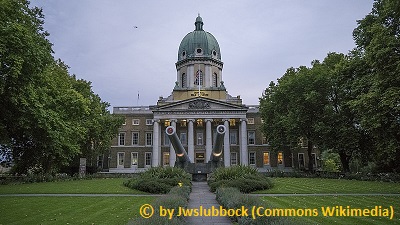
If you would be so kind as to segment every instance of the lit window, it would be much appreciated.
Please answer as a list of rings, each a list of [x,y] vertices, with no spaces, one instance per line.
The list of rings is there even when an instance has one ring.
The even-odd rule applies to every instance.
[[[138,119],[132,119],[132,125],[139,125],[140,120]]]
[[[263,164],[266,165],[270,165],[270,161],[269,152],[264,152],[263,155]]]
[[[282,152],[278,152],[278,165],[283,165],[283,153]]]
[[[186,127],[187,123],[187,121],[185,120],[181,120],[180,123],[181,128],[182,127]]]
[[[132,166],[137,166],[138,164],[138,153],[136,152],[132,152],[131,154],[132,160],[131,158],[132,164]]]
[[[237,153],[235,152],[231,152],[231,163],[232,167],[233,165],[237,165]]]
[[[151,159],[152,153],[150,152],[145,152],[145,166],[151,166]]]
[[[165,128],[166,127],[170,126],[170,121],[169,120],[165,120],[164,123]]]
[[[146,135],[146,144],[147,146],[151,146],[152,144],[152,133],[151,132],[147,132]]]
[[[118,145],[122,146],[125,145],[125,133],[119,133],[118,138],[119,142],[118,140]]]
[[[163,155],[163,166],[169,166],[170,164],[170,153],[168,152],[164,152]]]
[[[236,120],[234,119],[230,119],[229,121],[229,125],[232,127],[236,125]]]
[[[248,131],[248,144],[251,145],[255,145],[255,131]]]
[[[248,124],[254,124],[254,118],[248,118],[247,121],[248,119]]]
[[[197,119],[197,126],[203,126],[203,120],[201,119]]]
[[[256,163],[256,153],[254,152],[249,152],[249,165],[255,165]]]
[[[132,145],[138,145],[139,143],[139,133],[137,132],[133,132],[132,135]]]

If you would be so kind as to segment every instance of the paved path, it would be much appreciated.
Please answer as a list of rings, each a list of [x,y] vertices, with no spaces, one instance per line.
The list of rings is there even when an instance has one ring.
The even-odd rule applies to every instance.
[[[189,209],[199,209],[201,205],[204,208],[209,209],[213,206],[219,208],[219,204],[217,203],[215,194],[209,191],[209,187],[206,182],[193,182],[192,190],[189,201],[188,206]],[[213,217],[186,217],[187,224],[196,225],[231,225],[232,223],[228,217]]]

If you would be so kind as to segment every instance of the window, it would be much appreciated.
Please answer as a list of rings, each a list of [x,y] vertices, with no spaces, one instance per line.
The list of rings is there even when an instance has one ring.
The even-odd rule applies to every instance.
[[[263,164],[266,165],[270,165],[270,156],[269,152],[264,152],[263,155]]]
[[[132,125],[139,125],[140,120],[138,119],[132,119]]]
[[[278,165],[283,165],[283,153],[282,152],[278,152]]]
[[[197,132],[197,145],[203,145],[203,133],[201,132]]]
[[[153,120],[151,119],[146,119],[146,125],[153,125]]]
[[[313,167],[316,168],[317,166],[317,162],[316,153],[312,153],[311,156],[312,154],[312,159]]]
[[[232,130],[229,134],[230,136],[230,144],[233,145],[237,145],[237,132]]]
[[[137,132],[132,132],[132,145],[139,145],[139,133]]]
[[[213,82],[212,86],[214,87],[218,87],[218,77],[216,73],[213,73],[212,82]]]
[[[136,152],[132,152],[131,155],[131,165],[133,166],[137,166],[138,164],[138,153]]]
[[[255,145],[255,131],[248,131],[248,144],[251,145]]]
[[[151,159],[152,153],[150,152],[145,152],[145,165],[146,167],[151,166]]]
[[[181,132],[180,135],[180,140],[182,145],[187,145],[187,136],[186,132]]]
[[[125,133],[119,133],[118,138],[118,145],[121,146],[125,145]]]
[[[163,166],[169,166],[170,164],[170,153],[168,152],[164,152],[163,155]]]
[[[150,132],[146,132],[146,144],[147,146],[151,146],[152,144],[152,133]]]
[[[256,163],[256,153],[254,152],[249,152],[249,165],[255,165]]]
[[[197,85],[203,85],[203,79],[204,81],[203,72],[200,70],[198,70],[195,75],[195,79],[194,84]]]
[[[263,146],[264,145],[268,145],[268,143],[269,145],[268,140],[266,136],[263,136],[262,141]]]
[[[186,127],[187,123],[187,121],[185,120],[181,120],[180,123],[181,128],[182,127]]]
[[[248,118],[247,121],[248,119],[248,124],[254,124],[254,118]]]
[[[117,157],[117,163],[118,163],[117,167],[124,167],[124,161],[125,153],[123,152],[118,152]]]
[[[233,127],[234,126],[236,125],[236,120],[234,119],[230,119],[229,122],[229,126]]]
[[[187,76],[184,72],[181,77],[181,87],[184,88],[186,87],[187,80]]]
[[[170,145],[170,141],[168,136],[164,131],[164,144],[165,146],[169,146]]]
[[[169,120],[165,120],[164,123],[165,128],[166,127],[170,126],[170,121]]]
[[[197,126],[203,126],[203,120],[201,119],[197,119],[196,122],[197,122]]]
[[[235,152],[231,152],[230,156],[231,154],[231,165],[234,166],[232,165],[237,165],[237,153]]]
[[[302,168],[304,168],[305,164],[304,157],[304,153],[298,153],[298,161],[300,170]]]
[[[97,158],[97,166],[100,168],[104,167],[103,166],[103,155],[99,155]]]

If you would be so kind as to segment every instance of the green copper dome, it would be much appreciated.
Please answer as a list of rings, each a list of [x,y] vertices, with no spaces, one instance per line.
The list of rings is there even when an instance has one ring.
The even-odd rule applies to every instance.
[[[196,18],[195,25],[195,30],[187,34],[183,39],[180,44],[178,52],[178,62],[185,59],[192,59],[200,57],[205,58],[215,59],[221,61],[221,55],[219,45],[215,37],[210,33],[203,30],[203,23],[202,19],[200,15]]]

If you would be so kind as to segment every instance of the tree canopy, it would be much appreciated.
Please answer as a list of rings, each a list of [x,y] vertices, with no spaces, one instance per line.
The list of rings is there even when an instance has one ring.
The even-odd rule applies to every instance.
[[[359,22],[353,33],[356,47],[347,54],[329,53],[323,62],[313,61],[310,68],[302,66],[298,68],[291,68],[279,79],[277,84],[271,82],[260,99],[260,110],[264,122],[263,130],[272,145],[277,146],[288,145],[295,148],[299,138],[306,138],[308,142],[308,150],[310,155],[311,145],[316,144],[321,150],[329,149],[339,154],[342,165],[342,169],[346,172],[350,171],[349,164],[353,158],[360,160],[365,164],[371,161],[375,162],[381,171],[400,171],[400,35],[400,2],[395,0],[376,0],[373,5],[372,12]]]
[[[0,110],[1,114],[0,123],[0,149],[2,153],[12,157],[15,164],[15,172],[24,173],[28,171],[50,173],[58,171],[62,166],[69,165],[78,156],[90,156],[103,153],[109,148],[111,140],[121,123],[120,119],[115,117],[106,109],[110,106],[92,91],[90,82],[77,79],[75,75],[70,75],[67,66],[60,60],[53,59],[51,44],[46,38],[49,34],[43,29],[44,17],[40,8],[29,8],[29,2],[24,0],[6,0],[0,2],[0,100]]]

